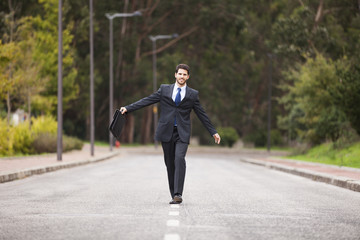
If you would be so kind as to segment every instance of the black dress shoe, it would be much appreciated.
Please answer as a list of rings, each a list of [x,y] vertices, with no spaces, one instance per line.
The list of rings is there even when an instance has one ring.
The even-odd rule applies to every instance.
[[[182,197],[179,193],[178,195],[175,195],[173,201],[177,202],[178,204],[182,202]]]
[[[173,200],[168,203],[170,204],[180,204],[180,203]]]

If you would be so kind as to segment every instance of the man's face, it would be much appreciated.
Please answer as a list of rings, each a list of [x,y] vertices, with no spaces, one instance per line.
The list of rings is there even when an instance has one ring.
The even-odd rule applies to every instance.
[[[189,79],[189,75],[187,70],[183,69],[179,69],[177,73],[175,73],[175,76],[177,84],[181,87],[185,85],[186,81]]]

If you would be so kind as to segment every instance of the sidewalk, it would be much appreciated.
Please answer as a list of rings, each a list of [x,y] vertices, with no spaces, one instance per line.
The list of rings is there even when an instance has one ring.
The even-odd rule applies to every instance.
[[[307,162],[300,161],[275,157],[242,157],[240,160],[243,162],[254,164],[270,168],[276,170],[312,179],[312,180],[326,183],[345,188],[351,190],[355,191],[360,192],[360,169],[345,167],[340,167],[336,166],[317,163]]]
[[[57,153],[20,157],[16,157],[0,158],[0,183],[2,183],[24,178],[32,175],[44,173],[54,171],[65,168],[69,168],[86,164],[93,163],[105,160],[120,154],[119,149],[113,148],[112,152],[109,151],[109,147],[102,147],[94,146],[94,156],[90,156],[90,144],[84,144],[83,150],[77,150],[66,152],[62,154],[62,161],[57,161]]]

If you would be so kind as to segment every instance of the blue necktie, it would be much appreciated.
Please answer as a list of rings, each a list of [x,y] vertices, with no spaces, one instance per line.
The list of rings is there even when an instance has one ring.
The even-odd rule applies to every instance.
[[[181,93],[181,88],[176,89],[178,90],[178,92],[175,98],[175,103],[177,107],[180,103],[181,101],[181,96],[180,91]],[[174,121],[174,126],[177,126],[176,119],[176,115]]]
[[[178,92],[175,98],[175,103],[177,107],[181,101],[181,96],[180,91],[181,93],[181,88],[176,89],[178,90]]]

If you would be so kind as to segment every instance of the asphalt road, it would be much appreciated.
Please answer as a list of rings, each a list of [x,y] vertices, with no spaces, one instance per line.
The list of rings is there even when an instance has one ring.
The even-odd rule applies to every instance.
[[[150,154],[132,153],[99,163],[35,176],[21,180],[0,184],[0,239],[181,239],[333,239],[360,239],[360,193],[261,167],[240,162],[239,156],[231,155],[189,153],[187,159],[187,174],[185,182],[184,201],[179,207],[167,204],[170,200],[165,167],[162,156],[158,154]]]

